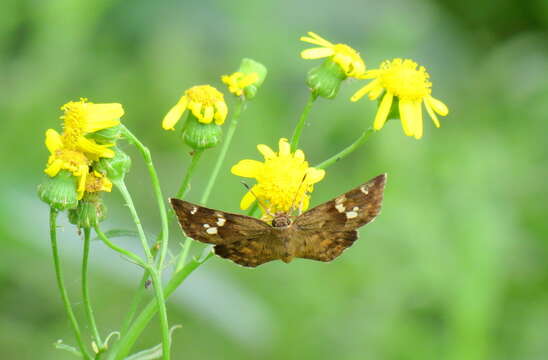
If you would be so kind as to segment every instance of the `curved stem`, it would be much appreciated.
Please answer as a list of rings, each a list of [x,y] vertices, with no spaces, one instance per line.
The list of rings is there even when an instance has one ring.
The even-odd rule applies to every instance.
[[[95,225],[94,229],[96,233],[103,242],[109,247],[115,251],[126,257],[143,268],[147,268],[147,264],[137,255],[116,245],[110,241],[106,235],[100,230],[99,225]]]
[[[153,285],[155,290],[156,302],[159,314],[161,327],[162,327],[162,340],[163,360],[170,360],[170,344],[171,338],[169,332],[169,325],[167,315],[167,311],[165,303],[164,291],[161,284],[161,280],[158,271],[154,269],[150,269],[150,274]]]
[[[358,139],[357,139],[350,145],[346,148],[335,155],[313,167],[320,169],[324,169],[328,167],[347,156],[358,148],[366,142],[370,136],[374,131],[371,127],[362,133]]]
[[[53,259],[57,283],[67,315],[68,316],[75,335],[78,346],[84,359],[91,360],[92,358],[86,349],[83,342],[79,326],[76,318],[73,312],[72,308],[64,282],[61,264],[58,251],[57,240],[56,222],[58,211],[50,207],[50,236]]]
[[[156,301],[150,301],[144,309],[135,320],[126,335],[115,344],[108,360],[122,360],[128,355],[132,347],[137,340],[139,336],[153,317],[158,309]],[[166,286],[164,290],[164,295],[166,299],[172,294],[191,273],[203,263],[193,260],[188,263],[181,271],[175,273]]]
[[[236,130],[245,100],[240,98],[235,108],[234,115],[231,117],[230,124],[228,131],[215,165],[211,175],[209,178],[208,182],[200,200],[200,204],[205,206],[209,198],[212,189],[217,179],[220,169],[223,164],[233,137]],[[192,245],[192,238],[186,237],[182,253],[179,257],[176,265],[175,272],[181,271],[185,263]]]
[[[122,125],[122,130],[126,138],[138,148],[144,160],[148,170],[160,214],[161,222],[161,229],[159,243],[160,241],[160,256],[158,262],[158,269],[162,271],[165,258],[167,254],[168,246],[169,231],[167,214],[165,200],[163,195],[157,173],[153,164],[151,155],[149,149],[141,143],[135,135],[128,129]]]
[[[82,294],[85,311],[88,322],[92,330],[94,341],[100,349],[103,345],[96,323],[94,314],[93,309],[91,305],[89,294],[88,279],[88,265],[90,242],[90,235],[91,231],[90,228],[84,228],[84,245],[83,249],[82,270],[82,279],[81,283],[82,289]]]
[[[115,181],[113,182],[120,192],[126,204],[129,209],[131,216],[137,228],[139,238],[147,259],[147,263],[152,263],[153,259],[148,243],[146,236],[143,229],[142,224],[138,215],[131,196],[123,180],[119,181]]]
[[[291,140],[291,152],[295,152],[297,149],[299,144],[300,138],[302,132],[308,116],[310,110],[313,104],[317,97],[313,92],[311,92],[308,100],[305,106],[298,122],[294,130]]]

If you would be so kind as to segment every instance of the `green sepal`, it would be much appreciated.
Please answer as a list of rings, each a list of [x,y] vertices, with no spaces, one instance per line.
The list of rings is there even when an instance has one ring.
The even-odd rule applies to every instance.
[[[338,93],[341,84],[347,77],[344,71],[339,65],[328,58],[321,65],[310,70],[308,74],[306,82],[309,87],[315,96],[320,96],[329,99],[335,98]]]
[[[94,132],[86,135],[87,138],[95,140],[99,144],[109,144],[116,143],[117,140],[121,138],[121,125],[118,125],[111,127]]]
[[[189,115],[182,133],[182,138],[184,142],[194,150],[201,150],[213,147],[220,143],[222,136],[222,128],[213,122],[206,124],[199,122],[197,118],[192,114]]]
[[[131,167],[131,158],[127,154],[117,147],[111,147],[115,154],[113,158],[101,158],[93,168],[106,175],[109,180],[113,181],[119,181],[123,180],[125,176],[129,171]]]
[[[86,192],[83,197],[78,203],[78,206],[74,209],[69,210],[68,215],[69,222],[80,228],[91,228],[95,226],[105,219],[107,210],[103,202],[99,192],[86,193]]]
[[[48,204],[53,208],[57,210],[62,211],[74,208],[78,205],[78,199],[76,179],[69,170],[61,170],[54,178],[48,177],[43,183],[38,186],[38,195],[41,200]]]

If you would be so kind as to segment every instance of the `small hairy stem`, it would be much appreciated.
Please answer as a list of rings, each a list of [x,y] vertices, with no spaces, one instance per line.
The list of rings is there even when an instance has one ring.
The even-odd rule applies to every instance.
[[[116,245],[110,241],[106,235],[100,230],[99,225],[95,225],[94,229],[96,233],[103,242],[109,247],[115,251],[126,257],[130,260],[142,267],[147,269],[147,264],[137,255]]]
[[[317,97],[313,92],[310,92],[309,98],[305,106],[298,122],[294,130],[291,140],[291,152],[295,152],[297,150],[302,132],[312,106]]]
[[[58,251],[57,240],[57,227],[56,222],[58,211],[50,207],[50,236],[52,252],[57,283],[64,306],[74,332],[77,343],[83,358],[87,360],[91,360],[92,358],[86,349],[83,342],[79,326],[76,318],[73,312],[72,308],[64,282],[61,264]]]
[[[178,191],[176,194],[176,198],[180,198],[180,199],[184,198],[188,190],[190,182],[198,163],[203,153],[203,150],[196,150],[193,155],[182,182]]]
[[[162,330],[162,340],[163,360],[170,360],[170,338],[169,325],[167,315],[167,311],[165,301],[164,293],[162,287],[161,280],[159,274],[156,270],[151,268],[149,271],[151,277],[155,292],[156,300],[157,307],[159,312],[160,322]]]
[[[82,282],[81,280],[83,301],[86,315],[88,322],[92,330],[94,341],[100,349],[103,345],[96,323],[94,314],[93,309],[91,305],[89,294],[88,279],[88,265],[90,242],[90,238],[91,228],[84,228],[84,243],[82,265]]]
[[[362,133],[359,138],[346,148],[335,155],[313,167],[320,169],[324,169],[328,167],[347,156],[357,149],[367,141],[370,136],[374,131],[371,127]]]

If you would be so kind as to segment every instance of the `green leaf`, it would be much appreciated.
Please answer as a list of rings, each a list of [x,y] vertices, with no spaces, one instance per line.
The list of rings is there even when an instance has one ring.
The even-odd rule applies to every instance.
[[[159,359],[163,356],[162,349],[162,345],[161,343],[153,347],[142,351],[141,351],[130,356],[124,360],[150,360]],[[177,329],[183,327],[180,325],[176,325],[171,328],[169,333],[170,337],[170,343],[171,341],[173,331]]]
[[[56,349],[64,350],[67,351],[80,358],[82,358],[82,354],[76,348],[69,345],[63,343],[63,340],[59,339],[58,341],[53,344]]]

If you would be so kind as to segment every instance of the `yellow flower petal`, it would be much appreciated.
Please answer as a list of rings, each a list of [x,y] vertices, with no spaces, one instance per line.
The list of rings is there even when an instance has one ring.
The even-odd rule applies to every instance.
[[[246,210],[256,199],[252,192],[255,187],[255,186],[251,188],[251,190],[246,193],[242,199],[240,203],[240,207],[242,210]]]
[[[244,177],[255,178],[260,174],[263,169],[263,163],[255,160],[244,159],[246,160],[242,160],[231,168],[231,173],[235,175]]]
[[[308,37],[306,36],[301,37],[300,40],[306,42],[325,47],[330,47],[335,46],[330,42],[326,40],[317,34],[313,32],[309,32],[306,34],[310,35]]]
[[[226,118],[228,113],[228,109],[226,104],[224,101],[220,101],[215,104],[216,112],[214,117],[215,119],[215,123],[218,125],[222,125],[224,122]]]
[[[386,93],[383,98],[377,111],[374,121],[373,126],[375,130],[379,130],[383,127],[391,108],[393,101],[393,95],[390,93]]]
[[[427,101],[425,101],[425,106],[428,113],[436,127],[439,128],[441,125],[435,113],[431,107],[429,102]]]
[[[204,110],[203,121],[201,122],[208,124],[213,120],[214,113],[214,109],[213,106],[206,106]]]
[[[52,154],[59,149],[63,147],[61,136],[58,132],[53,129],[48,129],[46,132],[46,138],[45,142],[46,146],[50,153],[52,153]]]
[[[281,138],[279,141],[279,155],[282,156],[287,156],[291,154],[291,149],[287,139],[285,138]]]
[[[304,59],[317,59],[331,56],[334,54],[334,50],[331,48],[320,47],[322,48],[312,48],[304,50],[301,53],[301,57]]]
[[[363,87],[359,90],[351,97],[351,101],[354,102],[358,101],[361,98],[369,92],[376,88],[380,87],[380,82],[377,78]]]
[[[295,158],[304,160],[305,158],[304,152],[302,150],[298,149],[297,149],[294,154],[294,156]]]
[[[115,126],[120,123],[120,118],[124,115],[124,111],[122,105],[118,103],[97,104],[91,103],[86,103],[84,104],[86,111],[86,120],[84,130],[85,133],[93,132]]]
[[[105,145],[100,145],[91,140],[84,137],[80,137],[77,143],[78,149],[83,152],[97,155],[101,157],[111,158],[114,157],[114,152]]]
[[[413,105],[414,121],[415,127],[414,131],[414,135],[416,139],[420,139],[423,135],[423,130],[422,109],[422,104],[419,102],[415,102]]]
[[[190,102],[188,106],[192,112],[195,117],[201,122],[201,121],[203,118],[201,111],[202,109],[203,104],[200,102]]]
[[[406,136],[413,136],[414,125],[413,120],[414,120],[413,107],[413,103],[408,100],[400,100],[399,105],[399,110],[403,129]]]
[[[162,127],[166,130],[174,130],[174,127],[181,117],[186,109],[188,102],[187,98],[183,96],[177,104],[171,108],[164,118],[162,122]]]
[[[426,96],[425,101],[429,103],[432,109],[437,113],[443,116],[447,115],[449,111],[447,106],[441,101],[431,96]]]
[[[306,174],[307,174],[306,181],[306,182],[310,184],[314,184],[322,180],[325,176],[325,170],[321,169],[312,168],[308,168]]]
[[[61,160],[55,159],[57,160],[54,160],[50,163],[48,165],[44,171],[48,176],[53,177],[58,174],[58,173],[62,168],[63,163]]]
[[[271,159],[276,157],[277,156],[275,152],[269,147],[268,146],[263,144],[258,144],[257,147],[258,151],[264,156],[265,160]]]

